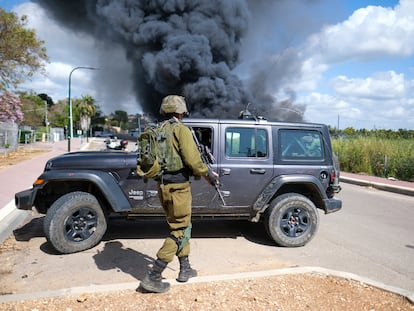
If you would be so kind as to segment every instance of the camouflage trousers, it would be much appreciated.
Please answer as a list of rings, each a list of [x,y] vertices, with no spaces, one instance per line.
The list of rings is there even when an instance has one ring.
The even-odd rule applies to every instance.
[[[158,191],[159,197],[165,212],[168,225],[170,229],[170,234],[164,241],[162,246],[157,253],[157,257],[163,261],[168,263],[172,261],[175,255],[179,257],[188,256],[190,252],[190,245],[189,241],[191,234],[191,211],[192,199],[190,186],[190,182],[183,183],[172,183],[164,185],[159,185]]]

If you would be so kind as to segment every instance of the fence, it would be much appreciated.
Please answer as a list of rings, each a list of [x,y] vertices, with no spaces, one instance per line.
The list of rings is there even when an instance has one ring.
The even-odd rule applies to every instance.
[[[17,149],[18,145],[18,126],[16,123],[12,122],[0,122],[0,152],[2,153],[8,151]]]
[[[28,144],[36,142],[57,142],[65,139],[65,134],[63,128],[50,128],[50,130],[47,134],[44,132],[32,130],[30,127],[26,127],[19,129],[16,123],[10,122],[0,122],[0,154],[16,150],[21,142],[23,144]]]

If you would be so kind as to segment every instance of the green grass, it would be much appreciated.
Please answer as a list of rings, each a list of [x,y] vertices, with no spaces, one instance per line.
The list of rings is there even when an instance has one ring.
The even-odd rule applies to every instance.
[[[414,181],[414,138],[406,139],[400,138],[396,139],[369,137],[357,137],[355,138],[338,138],[332,140],[333,148],[334,152],[339,155],[340,167],[342,171],[356,173],[365,173],[371,175],[383,177],[393,177],[401,180]]]

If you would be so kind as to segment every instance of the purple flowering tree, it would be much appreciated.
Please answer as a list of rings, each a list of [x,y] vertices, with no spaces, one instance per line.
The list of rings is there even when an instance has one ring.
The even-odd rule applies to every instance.
[[[6,122],[10,121],[15,123],[19,123],[24,120],[23,119],[23,113],[21,109],[21,102],[20,98],[8,92],[5,93],[0,95],[0,121]]]

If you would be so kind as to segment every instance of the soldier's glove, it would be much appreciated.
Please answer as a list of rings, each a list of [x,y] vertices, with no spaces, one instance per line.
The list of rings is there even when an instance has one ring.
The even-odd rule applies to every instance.
[[[207,177],[206,175],[205,177],[207,181],[208,181],[210,185],[214,186],[219,184],[218,176],[219,176],[218,174],[211,169],[209,168]]]

